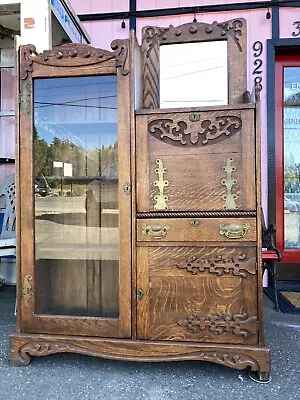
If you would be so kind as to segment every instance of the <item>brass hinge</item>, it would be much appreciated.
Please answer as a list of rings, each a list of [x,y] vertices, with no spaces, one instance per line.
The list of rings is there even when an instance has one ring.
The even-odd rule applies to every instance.
[[[32,300],[33,290],[31,282],[33,278],[32,279],[32,275],[29,274],[24,276],[23,280],[22,295],[24,303],[24,306],[29,309],[32,309],[32,304],[33,306]]]
[[[131,192],[131,184],[127,183],[128,184],[124,184],[123,189],[124,193],[127,195],[129,195]]]

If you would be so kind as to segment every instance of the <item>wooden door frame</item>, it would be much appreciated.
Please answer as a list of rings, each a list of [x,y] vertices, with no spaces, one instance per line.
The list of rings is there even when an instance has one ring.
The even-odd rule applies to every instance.
[[[19,218],[17,225],[19,263],[18,282],[18,315],[17,330],[28,333],[62,334],[124,338],[131,338],[131,198],[130,193],[123,191],[123,187],[131,183],[131,161],[130,157],[131,149],[131,74],[129,66],[129,40],[115,40],[112,44],[113,51],[98,49],[88,45],[76,44],[69,44],[38,54],[33,45],[21,46],[19,52],[18,73],[19,125],[17,135],[17,153],[19,157],[19,167],[17,171],[16,181],[19,186],[17,193],[17,214]],[[118,129],[119,147],[129,157],[121,157],[119,161],[119,200],[120,216],[119,225],[122,230],[122,240],[120,240],[119,277],[119,318],[93,318],[35,314],[35,295],[34,216],[33,161],[33,78],[75,77],[112,74],[118,77],[118,96]]]
[[[282,253],[282,263],[299,263],[300,250],[294,249],[285,249],[284,244],[284,141],[283,128],[284,130],[283,121],[284,116],[283,114],[284,110],[283,101],[284,76],[283,75],[284,67],[300,66],[300,56],[293,54],[281,54],[275,56],[275,186],[276,204],[275,208],[276,218],[276,245]]]

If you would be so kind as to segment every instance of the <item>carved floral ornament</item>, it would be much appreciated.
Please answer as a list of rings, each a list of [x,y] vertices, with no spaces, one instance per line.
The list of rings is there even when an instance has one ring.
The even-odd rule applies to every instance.
[[[250,334],[255,333],[257,329],[256,324],[257,320],[256,316],[250,317],[243,313],[240,314],[229,315],[225,314],[219,314],[203,317],[199,315],[194,314],[187,317],[179,321],[178,320],[178,325],[183,326],[193,333],[200,333],[201,331],[208,330],[213,333],[220,335],[228,333],[234,334],[238,336],[246,337]],[[252,324],[255,323],[255,326]]]
[[[171,24],[168,28],[154,27],[147,27],[145,30],[145,40],[148,46],[146,50],[146,56],[149,57],[152,50],[157,43],[161,44],[168,43],[180,43],[180,37],[187,37],[193,41],[210,40],[210,39],[214,40],[227,39],[230,35],[240,52],[242,52],[242,47],[239,39],[244,34],[245,24],[245,20],[241,19],[234,19],[220,23],[214,22],[210,24],[199,22],[188,23],[175,27]]]
[[[121,73],[125,76],[129,74],[128,41],[126,40],[114,40],[111,45],[111,48],[115,51],[111,52],[106,50],[98,49],[88,45],[82,44],[66,44],[53,49],[38,53],[35,46],[33,45],[22,46],[20,56],[21,60],[20,73],[20,79],[24,80],[28,78],[28,73],[32,72],[32,66],[33,62],[44,65],[64,67],[81,67],[89,65],[93,65],[113,59],[115,59],[115,67],[121,69]]]
[[[203,146],[209,144],[213,144],[216,140],[219,142],[239,132],[242,128],[242,122],[241,118],[235,115],[219,115],[210,119],[206,118],[201,118],[200,114],[197,114],[197,119],[193,113],[189,119],[184,118],[180,119],[166,118],[152,120],[148,124],[148,133],[157,139],[175,145],[183,145],[187,147],[196,146]]]
[[[175,265],[180,269],[186,269],[186,271],[194,275],[205,272],[217,274],[219,276],[227,274],[231,274],[235,276],[240,276],[246,278],[247,274],[255,275],[256,272],[254,263],[248,263],[249,259],[245,254],[239,254],[237,255],[229,256],[217,255],[211,258],[201,258],[194,256],[189,257],[186,259],[180,261]]]

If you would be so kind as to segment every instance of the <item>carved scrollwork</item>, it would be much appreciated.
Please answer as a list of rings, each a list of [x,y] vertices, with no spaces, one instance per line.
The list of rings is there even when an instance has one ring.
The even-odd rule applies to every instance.
[[[205,317],[198,315],[194,314],[187,317],[179,321],[178,320],[178,325],[183,326],[193,333],[198,333],[205,330],[208,330],[213,333],[220,335],[228,333],[234,334],[238,336],[246,337],[250,334],[256,333],[257,329],[257,316],[249,317],[244,313],[232,315],[218,314]]]
[[[225,115],[223,116],[218,116],[213,119],[206,119],[193,122],[189,120],[174,120],[170,118],[160,119],[156,119],[149,122],[148,127],[148,133],[159,140],[166,141],[167,143],[175,145],[180,144],[186,146],[202,146],[208,144],[212,144],[217,140],[218,142],[235,134],[241,130],[242,126],[242,119],[234,115]]]
[[[44,356],[54,354],[61,352],[76,352],[76,346],[72,346],[68,344],[61,343],[41,342],[31,342],[24,345],[20,348],[19,352],[19,356],[21,363],[27,365],[30,361],[30,356]]]
[[[145,30],[145,34],[144,38],[147,44],[148,44],[148,48],[146,50],[146,57],[149,57],[150,53],[156,44],[159,43],[160,39],[165,40],[166,37],[165,34],[169,29],[167,28],[153,27],[149,27]]]
[[[114,51],[115,56],[116,60],[116,68],[121,68],[121,74],[124,76],[128,75],[129,71],[128,46],[128,41],[124,40],[114,40],[111,45],[111,47]]]
[[[25,80],[27,79],[29,75],[28,74],[32,72],[33,56],[37,55],[36,48],[34,45],[27,45],[25,46],[21,46],[20,51],[20,78],[21,80]]]
[[[234,256],[227,256],[217,255],[210,259],[199,258],[195,256],[192,256],[186,259],[179,262],[176,266],[180,269],[185,269],[194,275],[203,272],[215,273],[219,276],[232,273],[232,275],[236,276],[240,276],[246,278],[248,273],[255,276],[255,267],[254,263],[250,263],[247,266],[248,257],[244,254],[239,254]]]
[[[238,20],[232,20],[221,23],[219,23],[216,25],[224,29],[224,30],[225,31],[221,32],[221,35],[225,36],[226,32],[227,32],[231,35],[235,42],[240,52],[242,51],[241,45],[240,45],[239,41],[239,37],[243,36],[242,35],[242,32],[243,24],[242,20],[236,19]]]
[[[250,366],[252,371],[257,371],[259,367],[256,360],[251,357],[242,355],[233,354],[206,352],[198,356],[200,360],[212,362],[236,369],[243,369]]]

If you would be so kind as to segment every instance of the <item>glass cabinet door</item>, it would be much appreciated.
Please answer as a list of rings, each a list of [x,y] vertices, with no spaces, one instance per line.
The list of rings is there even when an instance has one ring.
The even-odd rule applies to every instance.
[[[117,85],[117,76],[92,76],[94,77],[34,79],[34,178],[35,234],[35,283],[36,287],[35,308],[37,314],[48,314],[105,317],[118,317],[119,313],[118,303],[119,237],[118,170]]]

